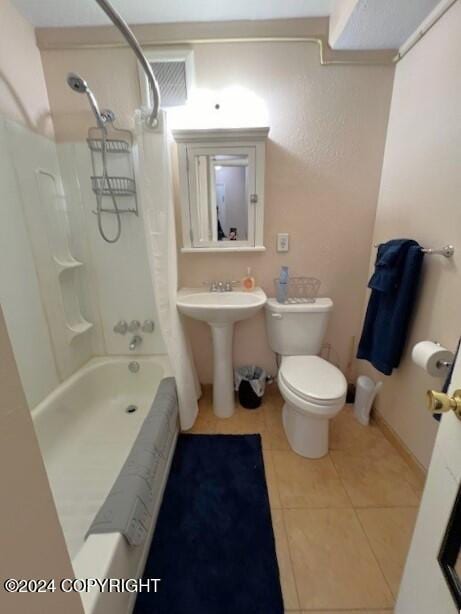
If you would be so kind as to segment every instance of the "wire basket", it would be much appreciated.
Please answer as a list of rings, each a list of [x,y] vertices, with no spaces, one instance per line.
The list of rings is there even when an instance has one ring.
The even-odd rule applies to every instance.
[[[105,151],[108,153],[129,153],[131,150],[131,144],[125,140],[119,139],[106,139],[105,144]],[[103,140],[95,138],[87,138],[87,144],[91,151],[96,152],[102,152]]]
[[[301,276],[299,277],[290,277],[288,283],[287,299],[285,300],[285,304],[311,303],[315,302],[317,296],[320,288],[321,282],[318,278]],[[276,296],[279,296],[278,290],[279,288],[279,279],[274,279],[274,287],[275,285]]]
[[[101,194],[105,196],[111,195],[111,193],[118,196],[131,196],[136,194],[136,187],[133,179],[126,177],[111,176],[107,177],[97,176],[92,176],[91,179],[93,192],[97,194]]]

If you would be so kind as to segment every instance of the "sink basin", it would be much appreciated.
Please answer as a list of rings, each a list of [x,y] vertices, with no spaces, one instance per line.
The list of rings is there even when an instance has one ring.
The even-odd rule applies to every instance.
[[[233,380],[232,344],[234,323],[251,317],[263,307],[266,302],[267,298],[263,290],[258,288],[250,292],[235,291],[229,292],[211,292],[200,289],[184,289],[179,290],[177,297],[177,308],[183,314],[191,318],[208,323],[211,327],[214,357],[213,406],[214,414],[221,418],[232,417],[235,408]]]
[[[212,292],[187,288],[179,290],[177,298],[177,306],[180,312],[194,319],[211,323],[233,323],[248,318],[252,316],[263,307],[266,302],[267,298],[263,290],[258,288],[250,292],[235,291],[229,292]]]

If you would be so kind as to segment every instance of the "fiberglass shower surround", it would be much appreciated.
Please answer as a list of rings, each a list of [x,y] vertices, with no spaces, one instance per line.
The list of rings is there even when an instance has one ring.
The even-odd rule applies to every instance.
[[[151,91],[152,107],[147,113],[143,110],[137,110],[135,116],[137,146],[132,160],[139,189],[139,199],[151,277],[160,326],[176,381],[181,429],[186,430],[193,426],[198,412],[197,400],[200,395],[200,387],[192,358],[191,350],[176,307],[176,297],[178,284],[175,222],[165,114],[159,122],[160,104],[159,88],[152,69],[132,31],[114,8],[105,0],[96,0],[123,36],[135,54],[145,73]],[[102,153],[102,174],[93,181],[93,189],[98,199],[98,193],[111,197],[113,205],[112,215],[119,217],[122,212],[114,196],[125,195],[130,186],[134,196],[137,194],[133,177],[132,184],[114,184],[107,170],[107,152],[119,152],[121,139],[106,138],[108,131],[116,130],[113,125],[114,115],[108,111],[100,110],[96,98],[84,80],[71,73],[68,77],[69,86],[75,91],[86,94],[95,117],[97,126],[89,131],[90,135],[98,129],[102,137],[96,145],[96,150]],[[99,203],[97,212],[99,230],[106,241],[102,227],[102,215],[108,213]],[[112,240],[117,242],[121,233],[121,224]],[[91,137],[87,143],[93,152]],[[130,146],[126,153],[133,152]]]

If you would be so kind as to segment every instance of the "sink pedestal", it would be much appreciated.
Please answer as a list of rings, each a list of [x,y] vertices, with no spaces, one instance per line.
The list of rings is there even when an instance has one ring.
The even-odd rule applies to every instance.
[[[210,323],[212,335],[214,362],[213,397],[213,410],[215,415],[220,418],[227,418],[232,416],[235,408],[232,355],[233,327],[233,323]]]
[[[177,302],[178,310],[184,315],[196,320],[208,323],[211,328],[214,358],[213,406],[214,414],[220,418],[227,418],[232,416],[235,410],[234,391],[232,351],[233,331],[234,323],[251,317],[261,310],[268,299],[261,287],[248,292],[236,291],[214,292],[201,289],[184,288],[178,291]]]

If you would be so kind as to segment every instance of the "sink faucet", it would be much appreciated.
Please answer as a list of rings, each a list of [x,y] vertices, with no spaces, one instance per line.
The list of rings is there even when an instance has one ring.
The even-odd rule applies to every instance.
[[[129,345],[129,349],[130,351],[134,351],[138,345],[139,346],[142,342],[142,338],[138,335],[134,335]]]
[[[204,285],[209,285],[209,292],[230,292],[234,289],[232,288],[240,283],[236,281],[212,281],[210,282],[204,282]]]

